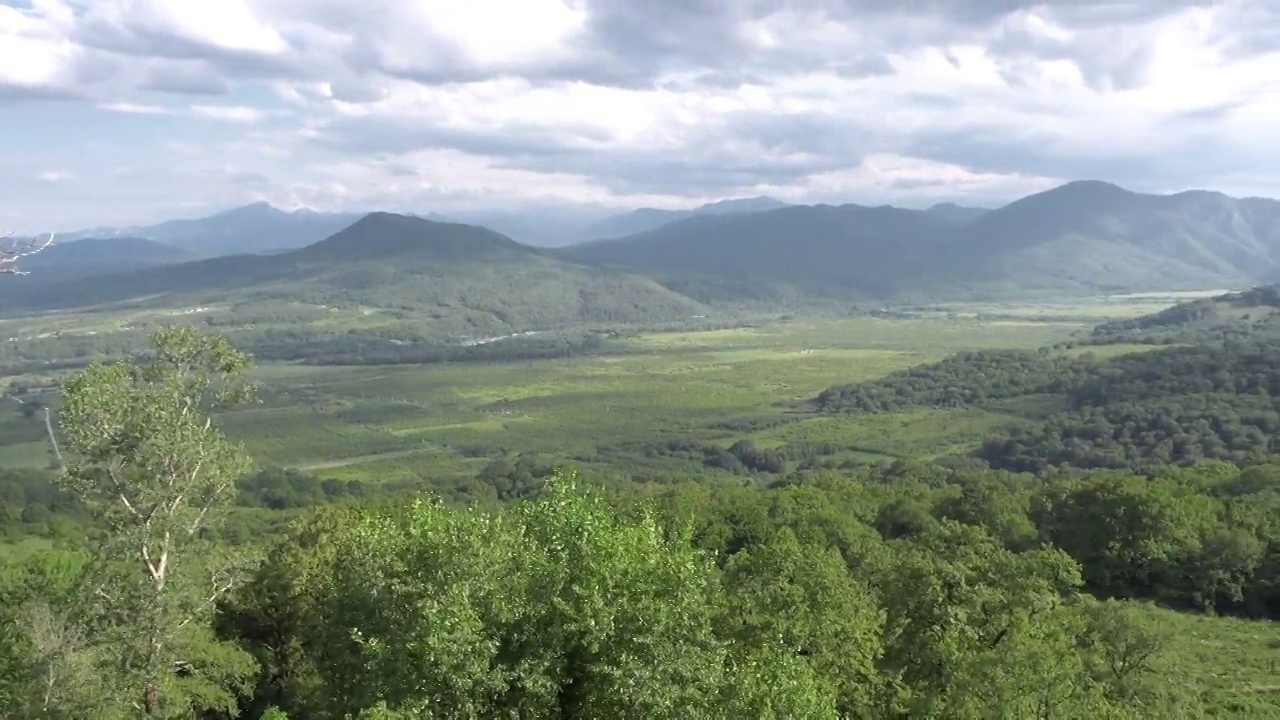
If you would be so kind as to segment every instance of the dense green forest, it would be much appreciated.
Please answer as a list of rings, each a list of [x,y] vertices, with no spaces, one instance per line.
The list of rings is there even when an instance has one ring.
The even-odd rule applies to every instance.
[[[1103,323],[1093,330],[1091,343],[1134,342],[1197,343],[1280,337],[1280,285],[1266,285],[1235,293],[1229,293],[1211,298],[1181,303],[1159,312],[1134,318]]]
[[[709,460],[762,469],[749,483],[711,485],[681,479],[601,485],[545,459],[525,456],[490,463],[467,492],[445,499],[401,487],[324,480],[292,470],[260,469],[206,420],[208,411],[253,399],[242,379],[250,361],[225,341],[184,327],[161,331],[149,358],[88,367],[63,383],[61,409],[68,459],[65,469],[0,474],[10,551],[0,565],[0,704],[6,717],[93,718],[770,717],[1194,717],[1269,713],[1269,699],[1173,679],[1185,670],[1172,632],[1153,606],[1263,618],[1280,614],[1280,464],[1210,461],[1048,474],[924,462],[841,470],[787,470],[786,457],[821,454],[823,448],[763,449],[741,441]],[[1189,389],[1266,398],[1270,355],[1259,349],[1177,349],[1103,360],[986,352],[823,395],[829,410],[1006,400],[1056,392],[1081,411],[1113,396],[1134,404]]]
[[[1276,453],[1272,439],[1280,426],[1280,407],[1275,399],[1280,388],[1280,347],[1270,340],[1216,345],[1165,348],[1099,360],[1087,353],[1077,356],[1045,351],[978,352],[961,354],[933,364],[912,368],[876,381],[827,389],[814,400],[825,413],[877,413],[915,407],[990,407],[1021,413],[1028,421],[987,442],[978,455],[996,468],[1021,471],[1040,471],[1050,467],[1129,468],[1169,463],[1188,464],[1204,458],[1256,463]]]

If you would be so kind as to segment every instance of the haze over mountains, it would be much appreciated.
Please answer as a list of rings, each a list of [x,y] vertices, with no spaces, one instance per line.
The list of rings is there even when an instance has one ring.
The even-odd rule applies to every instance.
[[[302,248],[266,255],[239,254],[101,275],[89,282],[46,279],[33,272],[0,289],[5,312],[118,306],[119,302],[154,308],[218,305],[277,306],[281,303],[314,307],[379,308],[394,315],[411,313],[429,334],[450,337],[587,323],[626,323],[685,318],[702,310],[697,303],[645,277],[573,264],[482,227],[377,212],[368,214],[329,238]],[[78,242],[61,246],[69,251],[82,244]]]
[[[620,240],[592,243],[569,251],[579,261],[660,274],[698,274],[805,283],[814,288],[842,287],[877,298],[1034,295],[1245,287],[1274,277],[1280,262],[1280,202],[1263,199],[1236,199],[1217,193],[1195,191],[1166,196],[1137,194],[1104,182],[1080,181],[1027,197],[991,211],[970,211],[952,206],[922,211],[852,205],[792,207],[744,216],[690,218]]]
[[[150,226],[123,228],[100,228],[73,232],[63,236],[65,240],[120,237],[142,238],[185,250],[198,256],[209,257],[242,253],[272,252],[300,247],[317,242],[348,226],[360,218],[360,214],[344,213],[323,213],[305,209],[292,212],[282,211],[264,202],[259,202],[196,219],[176,219]]]
[[[204,257],[248,253],[267,253],[299,248],[319,241],[354,223],[365,213],[326,213],[305,209],[289,212],[278,209],[265,202],[257,202],[201,218],[170,220],[153,225],[120,228],[104,227],[61,233],[62,241],[127,237],[146,239],[180,248]],[[652,229],[686,217],[758,212],[788,206],[774,198],[761,197],[720,201],[689,210],[670,210],[645,208],[619,213],[591,206],[552,207],[533,210],[486,210],[448,214],[430,212],[419,216],[442,222],[457,222],[490,228],[528,245],[544,247],[564,246],[596,239],[620,237]]]
[[[945,204],[923,210],[855,205],[789,205],[766,197],[720,203],[689,211],[641,210],[607,217],[588,226],[603,239],[555,249],[536,248],[489,228],[378,212],[366,216],[280,211],[260,203],[199,220],[174,221],[125,233],[130,237],[58,244],[41,259],[42,272],[5,285],[5,313],[146,299],[151,303],[215,297],[231,302],[270,298],[302,302],[341,302],[383,307],[434,308],[493,315],[504,328],[609,317],[620,322],[705,312],[708,306],[753,304],[785,307],[816,301],[883,303],[1246,287],[1280,279],[1280,202],[1196,190],[1165,196],[1139,194],[1097,180],[1075,182],[990,210]],[[59,280],[69,274],[81,279],[95,261],[103,276],[88,284]],[[263,256],[242,255],[183,262],[194,257],[238,252],[276,253]]]

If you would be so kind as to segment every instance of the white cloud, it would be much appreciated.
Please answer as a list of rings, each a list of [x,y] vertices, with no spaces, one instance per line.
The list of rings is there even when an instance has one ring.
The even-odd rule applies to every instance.
[[[908,191],[930,200],[946,198],[966,200],[1006,196],[1042,191],[1063,183],[1063,179],[1058,178],[972,171],[957,165],[892,154],[876,154],[865,157],[857,168],[813,174],[800,188],[759,188],[763,191],[796,198],[815,197],[832,199],[853,197],[875,199],[887,199]]]
[[[1280,31],[1280,17],[1245,0],[1225,0],[1213,6],[1170,0],[1103,5],[1048,0],[1008,11],[1008,2],[968,3],[912,15],[903,10],[856,14],[839,4],[750,3],[629,3],[618,0],[227,0],[211,4],[183,0],[35,0],[28,9],[0,6],[0,103],[75,96],[121,115],[110,132],[129,135],[125,145],[149,171],[131,180],[141,198],[146,183],[170,185],[152,194],[171,204],[267,195],[279,201],[437,209],[443,204],[586,202],[679,206],[700,200],[767,192],[795,199],[904,201],[945,196],[989,201],[1039,190],[1064,178],[1099,177],[1158,191],[1197,185],[1279,195],[1280,49],[1265,40]],[[0,152],[24,153],[27,178],[53,165],[84,178],[105,172],[94,152],[53,160],[29,144],[7,150],[0,138]],[[224,185],[226,174],[205,167],[181,185],[156,169],[207,157],[227,157],[262,181]],[[238,141],[200,136],[236,127],[256,133]],[[192,94],[222,96],[217,102],[190,103]],[[163,134],[149,117],[166,115]]]
[[[74,175],[66,172],[52,170],[48,170],[40,173],[37,178],[40,182],[49,183],[54,183],[63,182],[74,178]]]
[[[99,105],[100,108],[109,111],[123,113],[149,115],[159,115],[168,114],[172,111],[166,108],[154,105],[130,103],[124,102],[112,102]]]
[[[377,47],[376,53],[384,69],[408,73],[429,73],[439,70],[451,70],[453,61],[484,69],[518,69],[524,66],[568,59],[572,54],[566,43],[583,30],[587,14],[558,0],[525,0],[515,3],[503,0],[422,0],[417,2],[374,3],[376,20],[365,26],[369,34],[360,40]]]
[[[28,11],[0,4],[0,85],[26,89],[56,91],[66,89],[74,82],[74,65],[81,55],[81,49],[71,41],[68,35],[74,21],[68,8],[55,0],[36,0]]]
[[[124,51],[150,49],[158,54],[166,54],[162,43],[148,44],[144,38],[178,41],[200,49],[266,55],[282,54],[290,48],[278,31],[261,20],[252,3],[247,0],[218,0],[214,2],[193,2],[189,0],[95,0],[81,22],[87,37],[102,41],[112,41],[112,48]]]
[[[253,107],[243,106],[195,105],[188,109],[189,113],[198,117],[234,123],[254,123],[263,120],[268,114],[264,111]]]

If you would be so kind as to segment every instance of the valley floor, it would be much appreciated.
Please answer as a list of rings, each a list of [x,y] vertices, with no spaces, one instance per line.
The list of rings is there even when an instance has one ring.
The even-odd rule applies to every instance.
[[[804,403],[831,385],[867,380],[964,350],[1037,347],[1084,337],[1099,319],[1138,315],[1169,301],[1163,298],[1083,301],[1059,304],[958,306],[934,309],[914,317],[792,318],[747,328],[647,334],[631,338],[610,354],[557,359],[412,365],[326,366],[268,363],[258,368],[262,404],[221,416],[227,433],[244,441],[258,463],[296,467],[332,477],[370,481],[418,479],[445,486],[473,476],[491,460],[515,454],[545,454],[605,473],[622,463],[654,472],[693,469],[644,451],[676,439],[728,445],[746,438],[765,448],[800,442],[834,442],[853,448],[848,457],[863,461],[934,455],[981,442],[989,431],[1019,420],[1017,416],[970,410],[910,412],[883,418],[835,418],[810,413]],[[0,409],[0,426],[20,429],[0,438],[0,468],[44,467],[50,459],[37,414],[16,427],[22,406],[12,402]],[[62,318],[39,329],[64,333],[103,327],[101,319]],[[1133,348],[1092,348],[1095,353],[1123,352]]]
[[[1098,320],[1148,313],[1163,297],[1080,304],[942,309],[913,318],[805,318],[741,329],[647,334],[627,339],[621,352],[556,360],[455,363],[414,366],[307,366],[277,363],[258,368],[261,404],[220,416],[220,422],[259,464],[296,467],[323,477],[370,483],[416,481],[446,489],[475,478],[494,462],[524,456],[571,463],[590,475],[660,477],[666,472],[732,480],[734,476],[669,447],[689,442],[727,446],[745,439],[764,449],[807,443],[831,443],[845,448],[831,458],[836,462],[862,463],[932,457],[978,446],[994,430],[1023,422],[1034,409],[1010,408],[1007,413],[973,409],[917,410],[874,416],[834,416],[815,413],[807,403],[828,386],[872,379],[963,350],[1033,348],[1082,339]],[[1203,617],[1158,610],[1180,629],[1167,657],[1167,672],[1198,688],[1207,705],[1254,717],[1280,716],[1280,684],[1273,682],[1280,631],[1271,623]],[[23,417],[21,404],[9,402],[0,408],[0,429],[24,427],[23,433],[0,433],[0,468],[44,467],[48,461],[48,446],[37,427],[42,416]],[[1133,345],[1086,349],[1101,355],[1146,350]]]
[[[624,461],[643,460],[645,448],[681,438],[729,445],[746,437],[764,448],[795,442],[839,442],[855,448],[867,460],[943,452],[961,444],[980,441],[982,430],[1018,419],[979,411],[905,413],[884,419],[835,418],[809,413],[804,403],[832,384],[870,379],[962,350],[981,348],[1031,348],[1070,338],[1087,326],[1069,321],[896,320],[859,318],[803,321],[745,329],[647,335],[631,339],[622,354],[554,360],[402,366],[324,367],[275,364],[259,369],[263,404],[221,416],[225,427],[260,463],[293,466],[340,478],[379,481],[416,477],[445,484],[476,474],[487,462],[510,453],[541,453],[606,471]],[[7,466],[44,465],[46,446],[38,440],[0,450]],[[655,473],[670,464],[647,462]]]

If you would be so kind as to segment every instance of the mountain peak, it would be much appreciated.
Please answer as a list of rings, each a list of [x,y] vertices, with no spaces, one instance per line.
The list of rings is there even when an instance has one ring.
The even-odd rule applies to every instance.
[[[924,213],[933,217],[941,219],[954,224],[964,224],[976,220],[991,211],[985,208],[962,205],[954,202],[939,202],[927,208]]]
[[[1043,195],[1055,194],[1060,195],[1069,195],[1079,197],[1099,197],[1103,196],[1128,197],[1137,194],[1115,184],[1099,180],[1077,180],[1071,181],[1040,194]]]
[[[758,196],[746,198],[730,198],[706,204],[697,208],[692,212],[700,214],[731,214],[760,212],[787,207],[789,203],[767,196]]]
[[[475,259],[502,252],[529,251],[526,247],[503,235],[483,227],[438,221],[376,210],[365,215],[345,229],[317,243],[295,251],[293,255],[308,259],[343,260],[356,261],[405,256],[436,259]]]
[[[253,218],[274,215],[283,215],[287,214],[265,201],[259,201],[237,207],[217,213],[211,217],[220,218]]]

